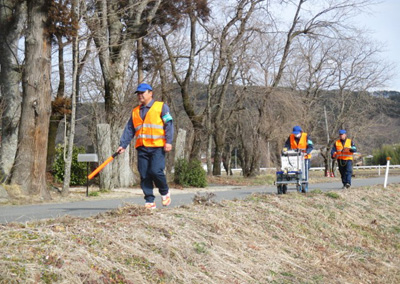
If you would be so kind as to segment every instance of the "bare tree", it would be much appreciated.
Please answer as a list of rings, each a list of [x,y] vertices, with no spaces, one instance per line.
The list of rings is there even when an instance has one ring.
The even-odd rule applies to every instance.
[[[332,142],[337,138],[337,132],[340,128],[355,125],[354,134],[366,127],[374,125],[378,122],[369,118],[371,113],[375,113],[375,106],[371,102],[371,97],[368,93],[369,89],[383,86],[384,82],[390,77],[390,64],[381,64],[377,59],[380,52],[380,48],[363,37],[363,32],[354,31],[352,38],[340,39],[312,38],[298,41],[297,45],[300,52],[293,58],[289,74],[292,88],[301,92],[301,99],[305,108],[302,118],[307,129],[317,134],[322,133],[327,130],[326,136],[331,138],[319,140],[319,144],[323,144],[322,154],[325,163],[326,171],[329,171],[329,159]],[[324,120],[325,112],[327,113],[326,121],[330,123],[325,126]]]
[[[21,100],[20,85],[22,73],[22,67],[19,62],[18,43],[24,30],[26,18],[26,5],[25,1],[5,0],[0,2],[0,62],[1,66],[0,81],[1,86],[2,102],[4,109],[2,113],[1,128],[1,139],[0,166],[5,175],[9,175],[13,166],[17,149],[19,120],[21,115]]]
[[[259,113],[259,123],[257,129],[257,138],[254,139],[253,150],[258,149],[263,137],[269,136],[263,124],[267,118],[267,106],[271,97],[276,91],[276,87],[285,85],[282,80],[293,52],[295,52],[294,45],[295,38],[304,37],[320,37],[345,38],[348,29],[345,24],[350,16],[371,3],[367,1],[346,0],[333,2],[329,1],[319,2],[319,5],[313,6],[314,1],[299,0],[295,7],[293,17],[290,25],[286,32],[282,32],[278,30],[274,29],[262,33],[259,35],[267,34],[272,32],[279,36],[282,35],[282,47],[275,50],[265,52],[273,55],[273,60],[265,66],[260,66],[268,76],[268,81],[265,82],[267,88],[262,101],[262,106]],[[250,169],[255,169],[259,163],[259,156],[255,151],[252,155]],[[281,1],[285,5],[294,4],[290,1]],[[276,45],[267,44],[265,48],[276,47]],[[254,175],[253,170],[250,170],[246,175]],[[265,27],[272,28],[271,24]],[[272,42],[280,42],[279,40]]]
[[[18,139],[18,148],[11,179],[12,183],[20,185],[25,192],[29,194],[36,194],[40,195],[45,199],[51,198],[46,185],[46,160],[49,119],[51,111],[50,71],[51,53],[51,44],[50,35],[48,32],[48,10],[50,5],[48,0],[37,0],[35,1],[28,1],[27,9],[28,23],[26,31],[25,46],[25,65],[23,73],[23,92],[22,111]]]
[[[71,25],[70,0],[64,0],[60,1],[52,1],[51,4],[49,16],[51,23],[49,31],[52,35],[53,42],[58,48],[58,69],[59,81],[56,96],[52,102],[52,111],[50,119],[47,159],[47,171],[51,170],[56,152],[55,148],[55,144],[58,127],[63,118],[71,113],[71,103],[70,98],[65,97],[66,74],[65,70],[64,53],[65,48],[71,43],[71,37],[72,27]]]
[[[206,28],[211,35],[210,37],[214,39],[213,48],[213,62],[209,72],[209,82],[207,88],[207,126],[209,135],[208,154],[207,160],[210,161],[211,145],[211,140],[214,139],[215,145],[213,171],[214,175],[221,175],[221,165],[226,133],[228,129],[227,124],[231,116],[233,108],[228,112],[225,107],[228,88],[235,80],[235,69],[239,61],[240,53],[246,53],[245,47],[252,38],[252,32],[247,32],[249,22],[257,6],[262,1],[244,0],[240,0],[234,8],[234,12],[232,17],[222,29],[220,33],[217,33],[218,27],[212,31]],[[210,175],[210,166],[208,166],[208,171]]]
[[[72,84],[71,109],[71,114],[70,131],[69,136],[67,156],[65,160],[64,179],[62,192],[63,196],[67,196],[69,192],[69,188],[71,177],[71,168],[75,133],[76,113],[77,89],[78,74],[79,56],[79,36],[78,32],[79,28],[79,14],[80,0],[72,0],[71,6],[72,16],[72,25],[75,29],[75,33],[72,34],[72,51],[73,61]]]
[[[188,55],[179,54],[180,49],[173,50],[171,47],[169,36],[175,30],[169,29],[168,31],[158,30],[158,34],[162,37],[171,67],[172,74],[179,85],[184,109],[191,122],[193,130],[193,139],[190,156],[190,159],[199,159],[200,157],[201,142],[204,129],[204,124],[205,116],[204,109],[196,112],[194,96],[195,98],[195,92],[191,93],[191,87],[196,59],[196,55],[205,47],[202,46],[198,47],[197,36],[197,21],[208,17],[209,12],[207,6],[202,9],[197,9],[198,7],[197,3],[202,1],[192,0],[194,1],[187,1],[187,5],[184,7],[183,12],[188,17],[189,27],[189,34]],[[185,71],[181,72],[178,68],[178,64],[182,64],[183,59],[187,61]]]
[[[391,65],[382,65],[379,58],[380,49],[371,43],[363,39],[360,35],[356,41],[352,42],[342,42],[336,46],[334,56],[332,56],[330,62],[334,68],[334,74],[337,79],[336,84],[337,89],[334,92],[334,96],[330,96],[327,108],[331,118],[329,128],[331,132],[332,141],[329,142],[326,148],[330,150],[330,146],[337,137],[338,130],[342,128],[348,128],[354,137],[363,132],[363,126],[368,128],[377,122],[371,118],[373,104],[369,103],[371,99],[368,90],[383,86],[386,81],[390,78],[391,70]]]

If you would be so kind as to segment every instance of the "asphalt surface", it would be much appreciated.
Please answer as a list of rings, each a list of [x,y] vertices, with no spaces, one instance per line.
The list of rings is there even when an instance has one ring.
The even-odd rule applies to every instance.
[[[0,223],[5,224],[5,223],[16,222],[23,223],[37,220],[55,218],[67,215],[83,217],[88,217],[124,206],[128,203],[137,204],[143,204],[143,197],[136,198],[116,199],[111,199],[62,203],[55,203],[31,205],[13,206],[0,206]],[[233,186],[227,186],[225,191],[213,191],[211,186],[205,191],[199,191],[201,195],[212,192],[216,195],[213,200],[217,201],[237,199],[242,199],[254,193],[267,193],[276,194],[277,191],[276,186],[253,186],[249,187]],[[176,207],[187,204],[191,204],[196,193],[188,193],[186,194],[177,194],[172,196],[172,200],[171,207]],[[384,177],[360,179],[353,179],[352,183],[352,187],[360,187],[380,184],[384,185]],[[309,191],[319,189],[323,191],[340,190],[342,186],[340,182],[327,183],[309,184]],[[388,180],[388,184],[393,183],[400,183],[400,176],[389,176]],[[295,191],[294,185],[289,185],[288,193]],[[162,207],[160,198],[156,198],[158,208]]]

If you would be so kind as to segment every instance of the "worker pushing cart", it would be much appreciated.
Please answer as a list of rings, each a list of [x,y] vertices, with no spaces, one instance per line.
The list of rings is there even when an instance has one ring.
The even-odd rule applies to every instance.
[[[277,172],[277,176],[278,194],[286,193],[288,183],[295,183],[296,187],[299,192],[308,192],[308,174],[310,166],[311,152],[313,149],[313,143],[308,134],[302,131],[301,126],[294,126],[292,133],[288,138],[283,149],[281,158],[282,166],[282,170]]]
[[[308,177],[306,165],[304,157],[304,153],[297,149],[295,150],[291,150],[283,149],[281,157],[281,170],[276,172],[276,182],[278,194],[286,194],[288,189],[288,185],[291,184],[295,185],[298,192],[304,192],[304,193],[308,191]]]

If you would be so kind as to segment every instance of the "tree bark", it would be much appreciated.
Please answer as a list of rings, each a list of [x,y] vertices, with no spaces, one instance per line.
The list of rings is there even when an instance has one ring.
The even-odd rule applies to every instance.
[[[19,65],[18,60],[18,42],[23,31],[26,17],[26,2],[20,3],[14,0],[3,0],[0,5],[0,60],[1,68],[0,79],[2,99],[2,103],[3,113],[2,111],[0,164],[1,170],[6,176],[10,174],[14,162],[17,149],[18,137],[18,130],[21,113],[21,94],[19,89],[22,73],[22,69]]]
[[[115,161],[113,162],[114,166],[111,168],[113,169],[112,178],[114,179],[113,184],[124,188],[129,187],[135,182],[135,177],[130,165],[130,147],[128,146],[125,153],[116,157]],[[121,137],[123,132],[123,129],[119,129],[118,133],[117,133],[116,137]],[[116,145],[109,150],[111,150],[111,154],[114,150],[111,149],[117,149],[117,145]],[[114,169],[118,169],[119,173],[115,174]]]
[[[99,165],[105,161],[110,155],[111,151],[111,132],[110,125],[106,124],[98,124],[97,127],[98,152],[99,156]],[[112,190],[114,187],[112,180],[112,169],[111,163],[105,167],[99,174],[100,178],[100,189]]]
[[[52,106],[52,114],[50,118],[50,122],[48,142],[47,165],[46,170],[51,172],[53,161],[54,163],[54,158],[56,153],[55,148],[56,147],[55,142],[57,134],[58,126],[64,115],[64,114],[59,112],[58,109]],[[59,83],[56,98],[60,98],[64,97],[65,87],[65,78],[64,55],[64,44],[62,41],[62,37],[60,34],[56,34],[58,46],[58,55],[59,77]]]
[[[175,156],[174,160],[176,161],[179,159],[184,159],[185,157],[186,136],[186,130],[182,129],[180,129],[179,128],[178,133],[176,140],[175,152]]]
[[[18,138],[18,148],[12,175],[11,182],[20,185],[25,192],[31,195],[36,194],[40,195],[44,199],[51,199],[50,195],[46,185],[46,159],[49,122],[51,111],[50,69],[51,65],[51,43],[49,34],[47,30],[47,21],[49,4],[47,0],[38,0],[34,1],[28,1],[28,25],[26,30],[25,47],[25,60],[26,64],[23,74],[23,96],[21,120]]]
[[[67,196],[69,193],[69,189],[71,177],[71,167],[73,156],[73,150],[75,133],[76,117],[76,109],[77,91],[78,71],[79,53],[78,46],[79,42],[78,31],[76,33],[73,37],[72,42],[73,71],[72,74],[72,86],[71,107],[70,126],[70,130],[68,140],[68,148],[66,160],[65,159],[64,177],[62,193],[63,196]],[[72,20],[73,26],[78,27],[79,17],[79,0],[73,0],[71,8],[72,12]]]

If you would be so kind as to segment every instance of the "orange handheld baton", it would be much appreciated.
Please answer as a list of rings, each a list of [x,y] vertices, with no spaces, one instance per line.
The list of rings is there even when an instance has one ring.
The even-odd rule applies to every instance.
[[[111,156],[98,167],[88,176],[89,181],[90,180],[94,177],[108,164],[120,153],[118,152],[116,152]]]

